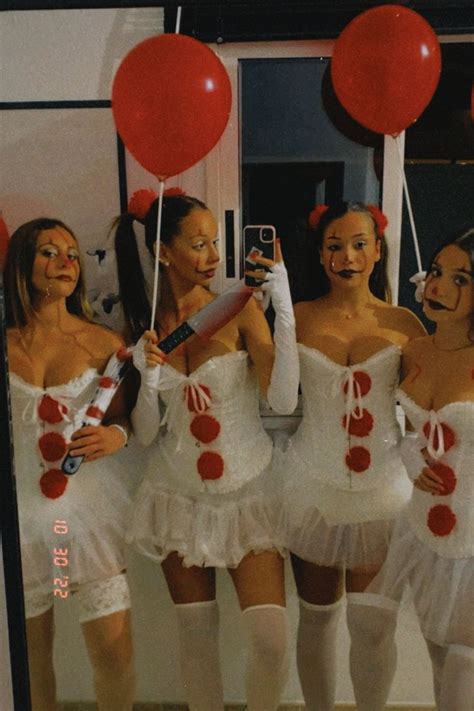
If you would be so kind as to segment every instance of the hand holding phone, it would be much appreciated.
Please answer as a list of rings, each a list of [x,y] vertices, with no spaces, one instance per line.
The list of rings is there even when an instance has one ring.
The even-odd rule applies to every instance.
[[[245,285],[253,287],[257,287],[261,285],[265,279],[264,273],[260,279],[254,272],[269,272],[269,267],[263,264],[259,263],[260,258],[275,261],[275,246],[276,234],[275,227],[271,225],[249,225],[245,227],[243,232],[245,261],[244,265],[245,273]]]

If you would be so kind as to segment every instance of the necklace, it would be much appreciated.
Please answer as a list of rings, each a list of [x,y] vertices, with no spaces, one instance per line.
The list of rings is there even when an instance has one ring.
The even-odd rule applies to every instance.
[[[442,348],[438,346],[437,345],[435,341],[435,335],[433,334],[431,339],[434,346],[438,351],[445,352],[453,352],[458,351],[474,346],[474,343],[470,342],[464,345],[453,348]]]

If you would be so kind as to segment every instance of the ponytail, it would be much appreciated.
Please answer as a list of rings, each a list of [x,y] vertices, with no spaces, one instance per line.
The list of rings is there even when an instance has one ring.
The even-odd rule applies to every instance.
[[[134,214],[125,214],[118,218],[115,236],[115,249],[120,296],[125,318],[131,333],[131,337],[135,342],[141,336],[144,331],[150,327],[151,308],[147,294],[144,275],[140,260],[135,233],[133,228]]]

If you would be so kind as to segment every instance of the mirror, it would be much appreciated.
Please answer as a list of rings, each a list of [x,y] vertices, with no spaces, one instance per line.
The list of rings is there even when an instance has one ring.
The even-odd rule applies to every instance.
[[[0,179],[1,210],[10,232],[23,222],[46,212],[65,220],[78,235],[83,253],[90,297],[99,321],[120,330],[120,312],[116,297],[114,265],[107,236],[110,223],[126,203],[127,194],[140,187],[155,187],[153,180],[132,159],[117,140],[110,111],[110,81],[121,57],[140,40],[163,30],[162,8],[132,8],[2,13],[0,21],[5,68],[3,76],[1,157],[3,167]],[[327,84],[328,57],[290,58],[244,58],[240,61],[242,129],[240,197],[243,223],[273,223],[281,233],[296,301],[308,286],[301,282],[297,247],[304,238],[303,220],[314,203],[347,194],[375,203],[389,186],[382,186],[383,141],[353,126],[341,115]],[[132,592],[137,671],[137,700],[144,704],[181,701],[184,696],[177,663],[178,645],[172,605],[161,573],[152,563],[130,550],[127,562]],[[472,219],[473,167],[472,126],[465,128],[472,144],[462,144],[466,151],[433,160],[428,136],[426,152],[417,154],[410,136],[423,128],[423,119],[407,132],[408,177],[426,260],[440,236],[437,223],[448,230],[453,213]],[[59,700],[70,703],[94,699],[92,676],[72,599],[57,599],[55,659]],[[222,643],[226,692],[229,699],[243,699],[241,672],[244,647],[233,590],[226,577],[218,577],[222,622]],[[432,697],[427,658],[414,626],[400,630],[407,655],[400,662],[393,699],[429,702]],[[404,290],[408,275],[415,271],[406,216],[403,223],[400,303],[413,308],[412,296]],[[201,164],[178,180],[188,192],[204,198],[205,167]],[[352,698],[346,658],[347,638],[342,631],[340,698]],[[294,665],[284,698],[293,703],[302,698]],[[297,602],[289,571],[288,591],[291,622],[296,620]],[[128,455],[134,458],[134,471],[140,476],[141,454],[131,445]],[[466,122],[469,110],[453,101],[453,111],[462,112]],[[447,136],[457,132],[449,123],[444,129]],[[299,110],[293,114],[286,110],[290,104]],[[303,115],[305,131],[297,130]],[[268,131],[268,117],[275,119]]]

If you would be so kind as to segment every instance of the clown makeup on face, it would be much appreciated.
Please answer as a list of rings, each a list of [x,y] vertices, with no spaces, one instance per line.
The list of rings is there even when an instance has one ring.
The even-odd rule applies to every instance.
[[[72,235],[62,227],[59,226],[53,229],[42,231],[38,237],[32,275],[32,284],[37,291],[44,296],[51,297],[68,297],[73,293],[78,281],[80,271],[79,254],[76,241]]]
[[[473,311],[473,274],[468,254],[453,243],[447,246],[440,251],[432,265],[426,281],[423,308],[427,317],[436,322],[441,322],[453,320],[461,320],[469,317]]]
[[[180,232],[172,239],[171,243],[166,245],[162,243],[160,249],[160,259],[166,266],[167,273],[172,274],[193,284],[207,285],[214,276],[220,261],[219,246],[219,241],[217,237],[217,224],[211,212],[206,209],[194,208],[180,223]]]
[[[376,238],[374,223],[368,215],[358,212],[348,212],[343,216],[330,222],[324,232],[322,247],[320,251],[321,262],[332,285],[339,288],[352,287],[368,281],[376,262],[380,260],[381,256],[380,240]]]

